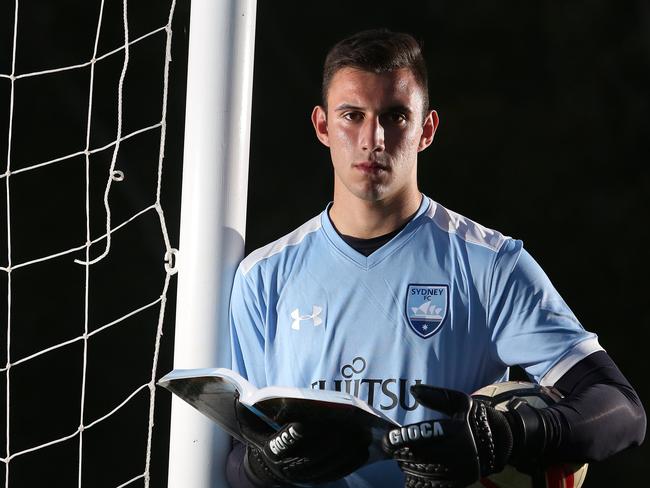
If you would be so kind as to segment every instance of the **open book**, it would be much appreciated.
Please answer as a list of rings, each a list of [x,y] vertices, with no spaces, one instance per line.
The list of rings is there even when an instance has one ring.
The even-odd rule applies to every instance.
[[[381,450],[381,439],[385,433],[400,425],[358,398],[343,392],[291,387],[271,386],[258,389],[234,371],[224,368],[200,369],[174,370],[159,380],[158,384],[175,394],[215,422],[234,437],[244,442],[235,413],[235,403],[237,399],[274,429],[278,430],[287,423],[294,421],[303,421],[315,418],[326,423],[351,423],[369,432],[373,440],[370,447],[369,463],[386,457]]]

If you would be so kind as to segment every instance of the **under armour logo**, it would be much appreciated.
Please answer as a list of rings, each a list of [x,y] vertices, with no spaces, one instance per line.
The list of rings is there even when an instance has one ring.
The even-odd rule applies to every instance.
[[[312,320],[314,326],[321,325],[323,321],[320,316],[323,309],[322,307],[313,304],[312,309],[312,314],[308,315],[303,315],[301,316],[298,308],[294,309],[291,313],[292,323],[291,328],[295,330],[300,330],[300,322],[307,320]]]

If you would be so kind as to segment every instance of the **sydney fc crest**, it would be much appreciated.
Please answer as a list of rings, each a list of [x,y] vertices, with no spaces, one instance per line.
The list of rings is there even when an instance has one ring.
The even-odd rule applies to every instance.
[[[414,332],[423,338],[427,338],[438,332],[444,323],[448,312],[449,304],[449,285],[425,284],[410,284],[407,289],[406,308],[406,317],[410,326]]]

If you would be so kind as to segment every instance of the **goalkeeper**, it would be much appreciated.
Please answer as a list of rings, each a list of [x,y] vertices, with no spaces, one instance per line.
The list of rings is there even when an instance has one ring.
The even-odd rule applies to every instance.
[[[240,408],[240,422],[246,445],[235,443],[226,467],[231,485],[239,488],[319,484],[330,487],[453,487],[466,485],[509,464],[524,466],[548,460],[595,461],[643,441],[647,419],[639,398],[591,332],[584,329],[537,264],[519,242],[449,210],[420,192],[417,183],[417,155],[432,143],[440,119],[429,107],[426,67],[418,43],[409,35],[376,30],[362,32],[338,43],[327,55],[323,72],[322,103],[311,112],[316,136],[330,151],[334,174],[334,199],[322,213],[284,237],[250,254],[237,269],[231,300],[232,367],[258,387],[280,385],[349,391],[408,428],[389,433],[383,447],[393,459],[367,464],[369,440],[352,425],[327,425],[305,415],[275,432]],[[508,367],[519,364],[536,383],[558,387],[566,399],[543,410],[515,403],[503,414],[466,395],[482,387],[508,379]],[[438,170],[439,184],[455,184],[462,192],[462,182],[445,182],[443,167]],[[304,184],[320,184],[305,177]]]

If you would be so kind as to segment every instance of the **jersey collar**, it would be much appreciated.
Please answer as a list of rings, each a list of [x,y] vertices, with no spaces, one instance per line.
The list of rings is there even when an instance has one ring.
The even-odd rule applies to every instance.
[[[329,216],[329,211],[333,202],[329,203],[326,208],[321,214],[321,221],[322,229],[329,242],[335,249],[339,253],[359,266],[368,269],[373,267],[378,264],[391,254],[403,246],[414,234],[419,228],[423,217],[426,213],[432,203],[430,199],[422,194],[422,200],[419,209],[409,223],[395,236],[388,242],[367,257],[353,249],[343,240],[334,227]]]

